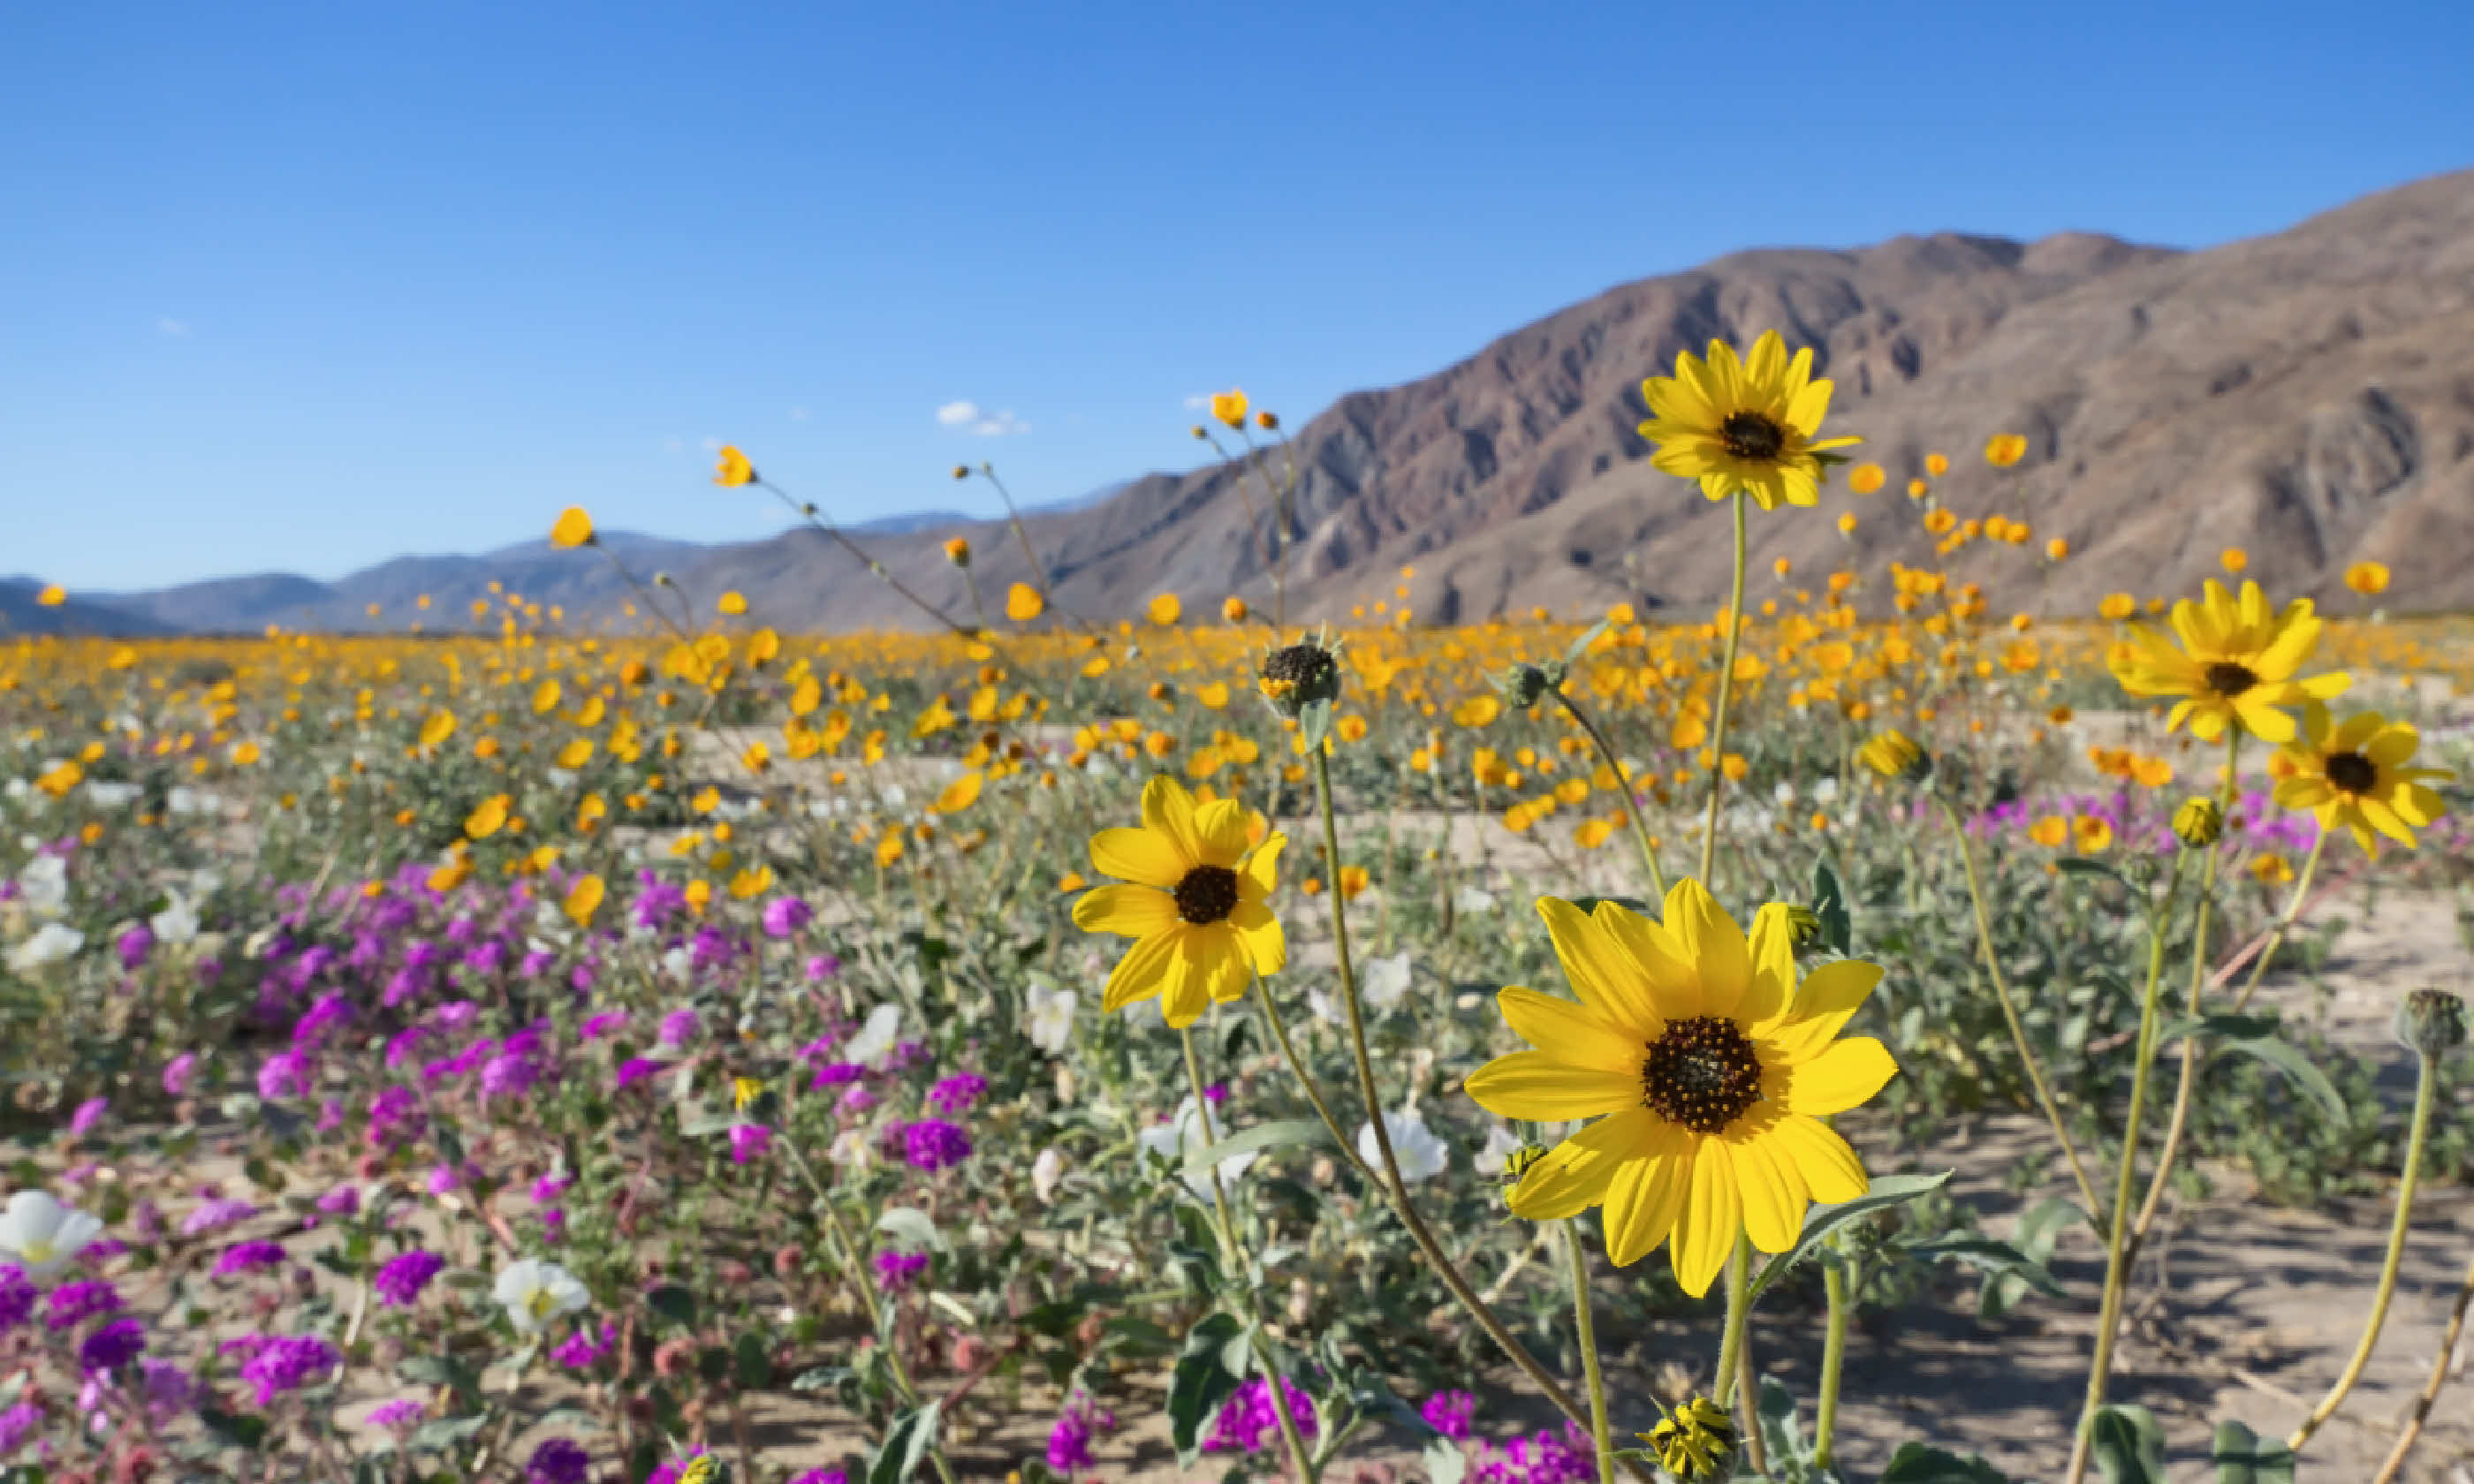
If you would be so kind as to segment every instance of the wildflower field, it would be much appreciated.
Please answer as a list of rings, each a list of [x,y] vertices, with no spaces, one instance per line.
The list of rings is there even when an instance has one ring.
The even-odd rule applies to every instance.
[[[780,634],[735,593],[694,593],[644,572],[626,614],[579,622],[516,593],[384,636],[0,642],[0,973],[12,1191],[0,1221],[0,1456],[11,1479],[580,1480],[1579,1480],[2431,1479],[2474,1455],[2474,1390],[2450,1364],[2474,1277],[2464,1010],[2474,621],[2423,615],[2366,563],[2328,612],[2244,582],[2240,551],[2201,593],[2119,594],[2081,621],[2032,620],[2004,604],[2071,552],[2002,501],[2024,436],[1890,471],[1825,419],[1830,387],[1771,335],[1649,378],[1642,429],[1677,500],[1723,500],[1736,524],[1736,600],[1715,614],[1540,613],[1456,630],[1420,626],[1386,582],[1341,630],[1287,624],[1275,577],[1249,595],[1160,593],[1142,614],[1069,614],[1026,584],[909,634]],[[2347,1287],[2341,1330],[2268,1375],[2174,1341],[2191,1264],[2256,1243]],[[1940,542],[1931,569],[1743,571],[1748,522],[1919,520]],[[1248,469],[1267,533],[1286,515],[1276,421],[1226,395],[1208,435]],[[585,510],[542,512],[549,541],[605,561]],[[2249,1421],[2193,1405],[2232,1368]],[[775,489],[734,448],[718,484]]]

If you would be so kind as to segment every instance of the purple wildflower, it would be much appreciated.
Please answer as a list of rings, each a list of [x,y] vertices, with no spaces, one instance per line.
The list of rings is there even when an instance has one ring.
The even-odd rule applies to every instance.
[[[182,1221],[181,1231],[183,1235],[196,1235],[251,1218],[257,1213],[257,1209],[248,1201],[235,1198],[218,1198],[205,1201]]]
[[[213,1276],[222,1277],[243,1272],[279,1266],[285,1260],[285,1251],[279,1243],[270,1240],[256,1239],[236,1243],[220,1255],[212,1270]]]
[[[65,1331],[91,1317],[119,1312],[126,1304],[112,1284],[106,1281],[94,1280],[65,1283],[52,1291],[48,1298],[46,1325],[54,1332]]]
[[[811,1088],[817,1090],[856,1083],[865,1074],[865,1068],[859,1064],[847,1062],[827,1063],[818,1068]]]
[[[1244,1382],[1221,1408],[1201,1445],[1204,1451],[1250,1454],[1265,1450],[1279,1425],[1267,1380],[1259,1376]],[[1283,1383],[1291,1415],[1303,1438],[1317,1436],[1317,1418],[1312,1400],[1293,1383]]]
[[[407,1307],[414,1305],[426,1286],[446,1265],[444,1257],[417,1248],[398,1256],[381,1266],[372,1279],[373,1286],[383,1302],[393,1306]]]
[[[676,1484],[688,1464],[706,1450],[698,1448],[687,1454],[668,1460],[658,1466],[646,1477],[645,1484]]]
[[[1475,1399],[1467,1391],[1444,1391],[1430,1397],[1420,1409],[1420,1415],[1427,1424],[1444,1436],[1456,1441],[1466,1441],[1471,1437]]]
[[[12,1331],[24,1325],[31,1316],[39,1293],[21,1267],[13,1263],[0,1263],[0,1333]]]
[[[420,1400],[406,1398],[386,1401],[374,1408],[365,1419],[367,1425],[390,1431],[404,1431],[416,1426],[426,1415],[426,1404]]]
[[[524,1484],[584,1484],[590,1471],[590,1455],[583,1447],[567,1438],[551,1438],[544,1441],[533,1450],[525,1466]]]
[[[662,1047],[674,1049],[683,1045],[695,1037],[699,1027],[698,1016],[691,1008],[682,1008],[664,1016],[660,1023],[657,1040]]]
[[[184,1052],[173,1058],[163,1068],[160,1080],[163,1090],[168,1095],[176,1098],[185,1096],[198,1061],[196,1054]]]
[[[256,1387],[256,1404],[264,1408],[279,1394],[294,1391],[335,1367],[341,1356],[327,1341],[313,1334],[269,1337],[240,1368],[239,1377]]]
[[[829,952],[809,956],[804,966],[805,977],[813,982],[827,980],[838,974],[841,967],[839,959]]]
[[[629,1018],[627,1011],[619,1010],[595,1014],[583,1022],[579,1031],[580,1039],[587,1041],[596,1040],[624,1026]]]
[[[0,1412],[0,1456],[13,1457],[40,1431],[45,1421],[44,1409],[36,1402],[21,1401]]]
[[[973,1072],[959,1072],[942,1079],[933,1086],[927,1096],[928,1104],[941,1113],[958,1117],[968,1112],[986,1091],[989,1085],[984,1077]]]
[[[120,937],[114,946],[125,970],[133,972],[147,961],[156,943],[156,936],[147,925],[141,923],[131,928]]]
[[[877,1253],[874,1262],[877,1272],[877,1282],[881,1291],[890,1293],[902,1291],[911,1286],[927,1269],[930,1259],[929,1255],[906,1253],[888,1250]]]
[[[83,1101],[73,1113],[69,1126],[72,1137],[81,1139],[88,1136],[103,1119],[109,1109],[109,1098],[95,1097]]]
[[[143,1352],[146,1342],[144,1326],[134,1319],[121,1318],[108,1323],[89,1334],[80,1348],[80,1367],[88,1376],[116,1372],[137,1358]]]
[[[934,1172],[958,1164],[971,1156],[972,1145],[967,1135],[959,1126],[941,1119],[925,1119],[908,1124],[903,1132],[906,1158],[912,1166],[924,1171]]]
[[[667,1063],[640,1057],[628,1059],[618,1070],[615,1081],[615,1089],[622,1090],[636,1083],[650,1079],[667,1069]]]
[[[728,1131],[733,1164],[743,1165],[763,1158],[768,1153],[773,1134],[769,1127],[760,1124],[733,1124]]]

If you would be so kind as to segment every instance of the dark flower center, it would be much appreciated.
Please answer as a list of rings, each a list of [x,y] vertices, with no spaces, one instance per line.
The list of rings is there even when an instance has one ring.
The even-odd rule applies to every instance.
[[[2205,682],[2209,689],[2220,697],[2230,699],[2238,697],[2260,683],[2259,677],[2245,665],[2230,661],[2217,661],[2209,664],[2205,671]]]
[[[1751,1043],[1733,1020],[1718,1017],[1698,1017],[1670,1022],[1664,1035],[1650,1046],[1642,1068],[1643,1105],[1666,1119],[1701,1134],[1718,1134],[1758,1100],[1760,1068]]]
[[[2378,775],[2376,766],[2360,753],[2348,752],[2329,755],[2324,761],[2324,773],[2328,781],[2337,788],[2349,794],[2362,795],[2369,792],[2376,786]]]
[[[1188,923],[1205,925],[1227,920],[1239,900],[1238,877],[1233,870],[1222,866],[1202,865],[1190,869],[1175,887],[1173,896],[1179,917]]]
[[[1737,411],[1727,416],[1720,426],[1719,437],[1729,454],[1738,459],[1763,461],[1776,459],[1785,444],[1784,431],[1767,416],[1757,412]]]

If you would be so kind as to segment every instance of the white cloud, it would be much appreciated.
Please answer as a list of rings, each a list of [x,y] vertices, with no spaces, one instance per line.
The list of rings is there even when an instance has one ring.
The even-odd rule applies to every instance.
[[[173,338],[181,338],[188,335],[190,327],[186,322],[168,316],[158,317],[156,326],[159,334]]]
[[[943,426],[964,429],[977,437],[999,437],[1030,432],[1031,425],[1010,410],[984,411],[976,402],[965,399],[948,403],[936,408],[936,419]]]

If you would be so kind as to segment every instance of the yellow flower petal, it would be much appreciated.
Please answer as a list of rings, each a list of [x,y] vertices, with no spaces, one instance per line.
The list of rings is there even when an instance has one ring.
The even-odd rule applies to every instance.
[[[1104,885],[1087,892],[1076,901],[1072,914],[1076,926],[1086,932],[1106,932],[1138,938],[1171,930],[1178,921],[1174,898],[1167,892],[1146,885]]]
[[[1670,1236],[1690,1186],[1696,1139],[1686,1131],[1643,1113],[1656,1128],[1646,1147],[1637,1149],[1611,1180],[1605,1198],[1602,1222],[1610,1260],[1622,1267],[1638,1260]]]
[[[1793,1160],[1813,1201],[1836,1205],[1858,1197],[1869,1191],[1869,1181],[1857,1157],[1840,1135],[1810,1115],[1790,1113],[1780,1118],[1769,1135],[1781,1153]]]
[[[1622,1071],[1568,1065],[1540,1051],[1522,1051],[1496,1058],[1468,1076],[1464,1089],[1482,1107],[1501,1117],[1552,1121],[1579,1120],[1640,1106],[1642,1091],[1637,1070]]]
[[[1701,1015],[1735,1017],[1749,987],[1752,968],[1749,947],[1739,928],[1700,882],[1687,877],[1678,881],[1669,891],[1664,905],[1664,927],[1695,969],[1702,992]]]
[[[1635,1003],[1620,1022],[1640,1031],[1645,1041],[1663,1035],[1666,1021],[1703,1014],[1699,976],[1679,943],[1661,924],[1613,902],[1600,902],[1590,920],[1614,944],[1632,970],[1625,982]]]
[[[1568,1065],[1638,1074],[1643,1049],[1639,1041],[1584,1006],[1526,988],[1509,987],[1498,992],[1498,1007],[1512,1030],[1538,1050]]]
[[[1763,1094],[1778,1100],[1790,1112],[1814,1114],[1835,1113],[1859,1105],[1877,1093],[1899,1069],[1884,1045],[1873,1038],[1851,1038],[1833,1042],[1818,1054],[1799,1063],[1764,1068]]]
[[[1250,843],[1248,838],[1245,806],[1234,799],[1223,799],[1204,803],[1195,810],[1194,823],[1201,852],[1201,863],[1227,867],[1236,865],[1244,856]]]
[[[1728,1146],[1736,1175],[1746,1230],[1756,1247],[1768,1254],[1789,1251],[1798,1239],[1807,1203],[1805,1183],[1791,1162],[1783,1162],[1767,1136],[1779,1113],[1765,1118],[1745,1117],[1734,1125],[1716,1139]]]
[[[1792,1065],[1815,1056],[1833,1041],[1881,978],[1884,970],[1878,964],[1843,959],[1821,966],[1806,978],[1785,1019],[1761,1034],[1760,1058],[1764,1065]]]
[[[1286,838],[1283,833],[1273,833],[1255,849],[1239,872],[1241,895],[1253,893],[1258,898],[1275,889],[1278,860],[1285,847]]]
[[[1637,1108],[1598,1120],[1559,1143],[1530,1168],[1506,1199],[1513,1212],[1532,1221],[1569,1218],[1606,1200],[1612,1180],[1643,1150],[1651,1148],[1665,1124],[1644,1109]]]
[[[1610,1023],[1639,1033],[1644,1041],[1663,1033],[1663,1021],[1660,1019],[1647,989],[1630,969],[1627,957],[1592,919],[1567,900],[1540,897],[1536,905],[1547,927],[1558,957],[1579,999]]]
[[[1177,851],[1181,868],[1203,863],[1201,839],[1195,824],[1195,807],[1192,797],[1175,778],[1162,774],[1153,776],[1143,791],[1141,806],[1145,828],[1166,840]]]
[[[1702,1138],[1692,1156],[1689,1189],[1669,1242],[1670,1257],[1679,1284],[1695,1298],[1705,1295],[1728,1260],[1742,1227],[1742,1207],[1730,1147],[1719,1139]]]
[[[1756,1037],[1788,1013],[1795,993],[1796,975],[1792,930],[1786,904],[1772,901],[1758,910],[1748,944],[1752,971],[1745,997],[1736,1010],[1736,1018]]]
[[[1090,843],[1090,853],[1095,869],[1105,875],[1171,892],[1183,877],[1187,865],[1169,839],[1145,828],[1113,827],[1095,832]]]
[[[1135,941],[1111,972],[1104,991],[1103,1013],[1114,1013],[1138,1000],[1160,994],[1176,958],[1177,933],[1171,931]]]
[[[1241,901],[1228,920],[1240,936],[1256,973],[1267,976],[1278,973],[1285,968],[1285,937],[1277,917],[1265,905],[1258,901]]]

